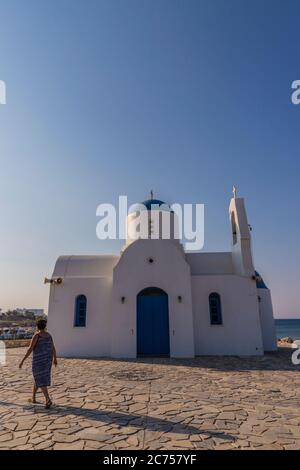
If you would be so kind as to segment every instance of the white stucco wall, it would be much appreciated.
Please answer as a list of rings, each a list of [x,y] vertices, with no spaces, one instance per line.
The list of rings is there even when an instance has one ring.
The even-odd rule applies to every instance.
[[[275,324],[273,314],[273,309],[271,297],[270,290],[265,288],[261,288],[257,290],[260,298],[261,299],[259,304],[261,325],[262,329],[263,343],[265,351],[272,351],[277,350],[277,345]]]
[[[111,325],[110,318],[112,287],[112,278],[113,268],[118,258],[105,256],[85,257],[62,257],[57,261],[54,271],[55,276],[63,276],[63,283],[59,285],[52,285],[50,289],[48,320],[48,328],[54,339],[57,350],[59,356],[69,357],[110,356]],[[81,294],[87,296],[87,310],[86,327],[74,327],[75,307],[75,298]]]
[[[250,279],[245,277],[233,275],[212,275],[206,276],[192,276],[192,289],[195,337],[195,349],[196,355],[259,355],[263,354],[263,347],[257,295],[256,283]],[[209,294],[216,291],[221,297],[223,325],[210,325],[209,299]]]
[[[197,252],[195,253],[187,253],[185,257],[191,268],[191,273],[193,277],[193,275],[222,274],[234,274],[234,271],[232,257],[232,252],[217,252],[213,253]]]
[[[186,261],[182,248],[169,240],[137,240],[125,250],[114,270],[114,282],[112,308],[112,348],[111,353],[113,357],[136,357],[137,340],[136,333],[136,301],[138,293],[146,287],[157,287],[162,289],[168,294],[169,310],[170,357],[194,357],[194,349],[193,318],[192,310],[190,267]],[[151,264],[147,261],[151,257],[155,261]],[[182,303],[178,302],[178,296],[182,296]],[[124,295],[125,300],[123,305],[121,299]]]
[[[195,274],[209,269],[209,253],[202,257],[196,254],[185,255],[181,247],[165,240],[138,240],[129,246],[121,257],[60,257],[55,267],[54,275],[63,277],[63,283],[59,285],[52,285],[50,289],[48,327],[54,338],[59,356],[79,357],[94,356],[136,357],[136,299],[139,292],[147,287],[159,287],[168,294],[169,306],[170,352],[171,357],[192,357],[198,355],[226,354],[231,355],[252,355],[262,354],[263,350],[272,350],[275,346],[275,334],[271,299],[268,289],[256,289],[256,283],[249,278],[230,274]],[[210,325],[208,296],[212,291],[221,294],[223,325]],[[87,322],[84,328],[74,327],[75,299],[80,293],[87,296]],[[220,261],[219,271],[232,271],[228,253],[213,253],[211,257],[215,271],[217,260]],[[151,256],[154,260],[153,265],[147,261]],[[124,295],[125,299],[124,305],[120,300]],[[263,300],[258,304],[257,295]],[[182,296],[182,302],[178,302],[178,296]]]

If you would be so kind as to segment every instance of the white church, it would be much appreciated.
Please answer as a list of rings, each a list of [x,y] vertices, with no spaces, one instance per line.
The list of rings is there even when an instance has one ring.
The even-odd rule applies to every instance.
[[[199,355],[261,355],[277,348],[270,291],[254,267],[251,246],[251,235],[243,199],[234,194],[229,207],[229,216],[232,235],[231,251],[210,253],[200,252],[185,252],[180,240],[171,236],[169,240],[162,237],[142,239],[129,234],[120,255],[62,256],[57,259],[50,285],[48,320],[48,329],[53,334],[59,357],[98,357],[131,358],[153,356],[164,356],[176,358],[192,358]],[[154,213],[151,207],[162,214],[166,206],[162,201],[150,199],[143,203],[150,223]],[[127,227],[131,226],[133,214],[128,214]],[[174,223],[174,214],[170,210],[170,224]]]

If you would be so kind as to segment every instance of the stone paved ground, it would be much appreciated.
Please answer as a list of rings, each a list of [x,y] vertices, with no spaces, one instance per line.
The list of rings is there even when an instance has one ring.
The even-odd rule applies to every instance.
[[[203,357],[190,360],[151,359],[133,361],[69,359],[60,359],[58,368],[54,370],[52,393],[55,405],[51,410],[44,410],[42,396],[38,395],[39,405],[28,404],[31,389],[30,360],[26,362],[23,370],[18,370],[18,363],[25,349],[8,349],[8,364],[0,369],[0,449],[173,449],[178,451],[188,449],[300,449],[300,368],[291,364],[291,350],[284,350],[258,358]]]

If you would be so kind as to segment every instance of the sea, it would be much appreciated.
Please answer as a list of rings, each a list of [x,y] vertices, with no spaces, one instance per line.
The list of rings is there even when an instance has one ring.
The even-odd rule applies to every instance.
[[[278,340],[280,338],[281,338],[289,336],[295,340],[300,340],[300,319],[275,319],[276,332]]]

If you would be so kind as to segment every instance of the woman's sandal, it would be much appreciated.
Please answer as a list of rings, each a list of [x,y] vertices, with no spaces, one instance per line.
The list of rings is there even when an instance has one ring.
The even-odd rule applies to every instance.
[[[28,402],[32,404],[36,404],[37,402],[37,401],[30,398],[28,401]]]
[[[46,409],[50,409],[51,405],[52,407],[52,403],[51,399],[49,399],[46,404],[45,407]]]

